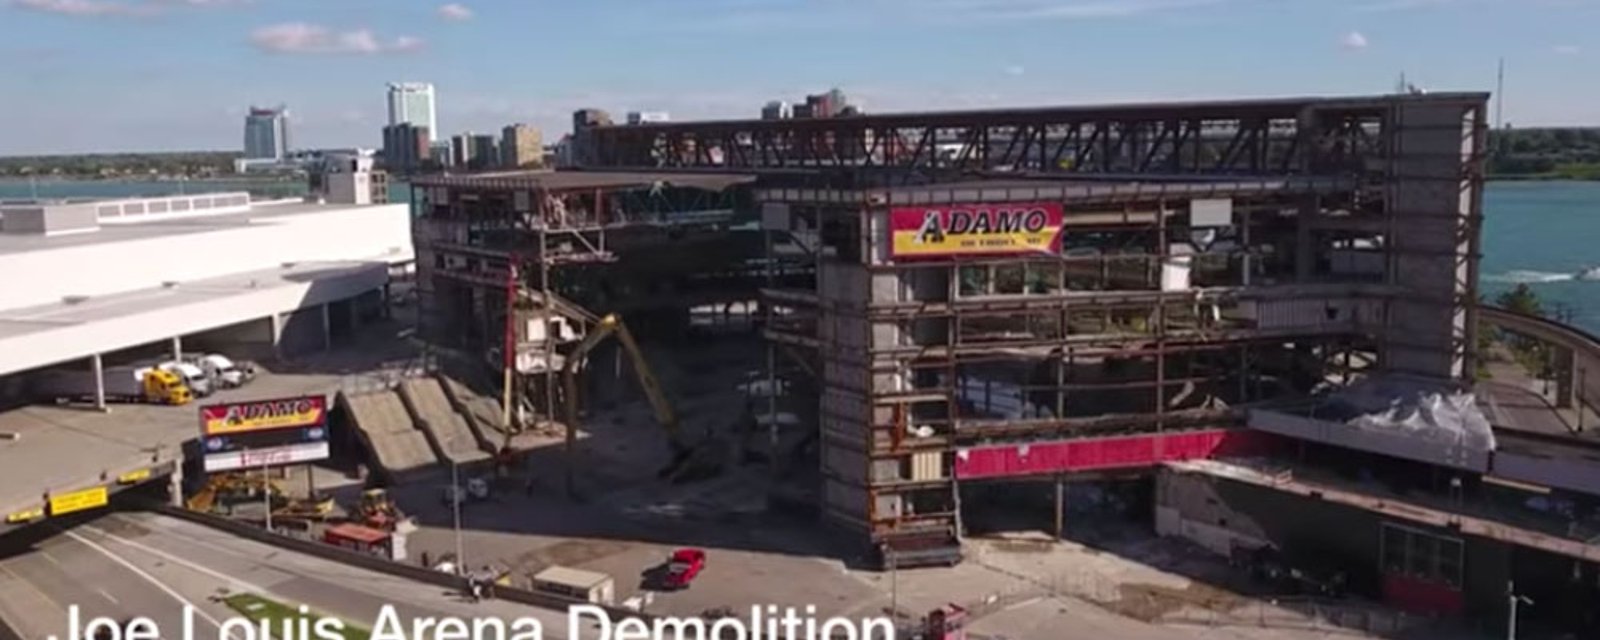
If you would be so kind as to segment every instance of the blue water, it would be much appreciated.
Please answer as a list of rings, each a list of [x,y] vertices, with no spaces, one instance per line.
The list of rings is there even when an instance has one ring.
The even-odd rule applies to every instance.
[[[1543,301],[1547,313],[1558,316],[1570,314],[1566,320],[1600,335],[1600,279],[1583,280],[1577,275],[1600,264],[1600,182],[1512,182],[1490,184],[1485,193],[1485,219],[1482,233],[1483,257],[1480,267],[1481,289],[1489,299],[1520,282],[1527,282]]]
[[[1546,309],[1570,317],[1571,322],[1600,334],[1600,279],[1582,280],[1577,275],[1600,264],[1600,182],[1495,182],[1486,187],[1481,287],[1489,299],[1520,282],[1529,283],[1545,302]],[[187,193],[247,190],[263,195],[290,197],[304,194],[303,183],[151,182],[40,181],[36,186],[39,197],[112,197],[178,194],[180,188]],[[35,187],[27,182],[0,180],[0,198],[28,198]],[[391,184],[390,200],[404,202],[410,196],[403,183]]]

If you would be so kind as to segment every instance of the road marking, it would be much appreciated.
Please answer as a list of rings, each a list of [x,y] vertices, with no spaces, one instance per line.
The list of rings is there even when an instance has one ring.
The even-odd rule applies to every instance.
[[[115,605],[120,606],[120,601],[104,589],[102,588],[97,589],[98,593],[111,602]]]
[[[136,565],[75,531],[69,530],[62,532],[67,536],[104,555],[108,558],[151,583],[168,595],[182,604],[201,618],[209,622],[220,630],[222,623],[198,607],[192,602],[166,584]]]
[[[120,537],[90,525],[81,525],[83,529],[105,537],[118,543],[132,547],[171,562],[226,582],[233,591],[254,591],[264,596],[268,595],[268,589],[233,576],[228,575],[158,549],[148,546],[136,541]],[[193,542],[206,543],[196,540],[189,540]]]
[[[40,550],[39,554],[53,564],[59,567],[62,565],[59,560],[46,551]]]
[[[28,587],[29,589],[53,606],[65,612],[66,608],[61,606],[55,599],[51,597],[36,585],[23,579],[6,567],[0,565],[0,571],[9,576],[13,580]]]

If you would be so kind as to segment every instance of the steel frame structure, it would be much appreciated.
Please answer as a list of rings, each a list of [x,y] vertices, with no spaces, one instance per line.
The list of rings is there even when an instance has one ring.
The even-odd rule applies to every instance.
[[[806,245],[818,279],[809,290],[768,290],[768,337],[818,375],[824,513],[834,524],[865,534],[879,549],[926,546],[929,537],[962,530],[959,485],[952,458],[967,448],[1238,425],[1244,406],[1299,399],[1269,388],[1282,382],[1259,374],[1307,369],[1307,379],[1344,381],[1376,371],[1416,374],[1471,384],[1486,95],[1450,95],[874,117],[808,122],[694,124],[594,130],[601,159],[704,170],[727,165],[758,171],[808,167],[826,187],[766,189],[757,199],[788,212],[767,221],[768,229]],[[1066,235],[1116,230],[1140,239],[1140,251],[1088,258],[1066,254],[897,262],[883,250],[888,210],[899,205],[1063,201],[1067,210]],[[1223,279],[1165,292],[1152,275],[1174,257],[1168,249],[1193,231],[1180,223],[1191,200],[1233,198],[1235,249]],[[972,372],[998,361],[1045,367],[1046,373],[1014,384],[1023,401],[1040,396],[1044,414],[980,418],[963,409]],[[876,155],[871,146],[857,147],[857,162],[814,154],[816,140],[901,139],[918,122],[924,137],[957,128],[997,154],[961,154],[941,160],[922,153]],[[1139,373],[1106,380],[1071,380],[1073,359],[1146,362]],[[1123,410],[1071,414],[1073,399],[1120,395],[1139,399]],[[1076,154],[1071,164],[1017,161],[1041,149],[1040,139]],[[973,172],[1014,179],[893,187],[893,183],[936,181],[949,172]],[[1329,265],[1351,253],[1370,254],[1378,264],[1360,273]],[[1012,282],[1045,283],[1036,290],[994,288],[997,269],[1023,274]],[[748,149],[708,163],[707,146],[747,143]],[[974,270],[987,270],[987,286],[964,292]],[[1185,406],[1199,387],[1219,401]],[[1236,392],[1215,388],[1220,375]]]
[[[515,400],[529,401],[539,421],[557,422],[562,414],[558,374],[561,344],[549,322],[561,317],[580,328],[594,325],[599,316],[588,308],[597,303],[592,291],[574,290],[580,270],[617,263],[620,255],[675,223],[693,227],[708,221],[692,215],[710,212],[726,217],[734,212],[736,192],[715,190],[718,180],[672,189],[643,174],[632,179],[617,173],[614,183],[548,187],[535,179],[491,175],[422,177],[411,184],[417,254],[420,319],[419,333],[429,342],[485,351],[499,347],[510,368],[514,353],[545,363],[543,371],[512,377]],[[546,323],[545,338],[535,341],[524,328],[533,321]],[[478,333],[478,340],[460,344],[462,328]],[[472,319],[467,328],[440,321],[450,317]]]
[[[1391,104],[1409,99],[1481,100],[1479,93],[1419,97],[1395,96],[1340,99],[1309,98],[875,115],[820,119],[764,120],[605,126],[578,130],[578,163],[591,168],[672,169],[845,176],[855,180],[905,184],[944,179],[954,175],[1081,175],[1085,176],[1182,175],[1273,175],[1359,173],[1365,159],[1381,154],[1379,131]]]

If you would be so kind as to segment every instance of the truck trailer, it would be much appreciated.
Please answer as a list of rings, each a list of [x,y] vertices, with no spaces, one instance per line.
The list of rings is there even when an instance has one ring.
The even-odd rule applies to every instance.
[[[103,368],[105,397],[107,401],[185,405],[194,399],[192,393],[179,375],[157,367],[145,366],[118,366]],[[54,370],[44,372],[35,377],[32,389],[37,396],[58,402],[71,401],[94,401],[98,386],[94,372],[89,370]]]

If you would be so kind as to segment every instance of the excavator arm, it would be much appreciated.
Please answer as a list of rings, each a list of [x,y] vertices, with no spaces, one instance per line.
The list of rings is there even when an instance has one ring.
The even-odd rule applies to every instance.
[[[668,433],[670,443],[675,451],[681,452],[687,447],[680,439],[676,414],[633,336],[617,315],[609,314],[600,319],[586,337],[567,357],[562,369],[564,390],[566,397],[566,417],[569,427],[575,427],[578,423],[576,374],[580,363],[599,343],[614,334],[628,355],[639,383],[652,407],[656,419]]]

